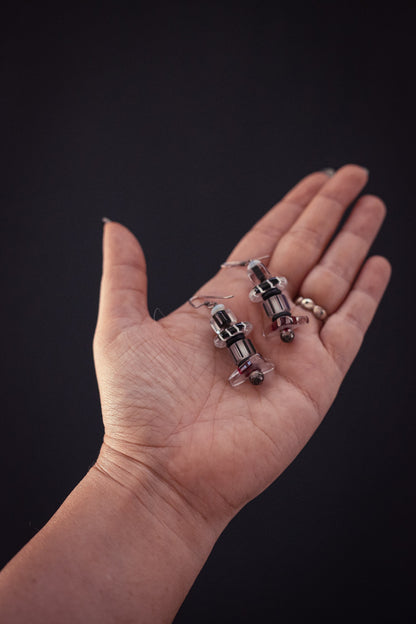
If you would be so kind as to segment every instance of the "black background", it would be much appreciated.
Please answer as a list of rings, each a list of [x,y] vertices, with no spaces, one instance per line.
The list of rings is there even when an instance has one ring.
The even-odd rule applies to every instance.
[[[414,547],[413,481],[414,387],[414,269],[415,101],[413,97],[415,11],[398,3],[385,8],[373,4],[297,2],[184,3],[50,4],[19,2],[2,11],[1,142],[2,381],[1,440],[1,564],[5,563],[48,519],[95,460],[103,433],[91,352],[101,268],[101,217],[105,215],[130,227],[142,242],[149,265],[149,308],[167,314],[191,295],[216,269],[243,233],[299,179],[313,170],[355,162],[371,169],[367,191],[382,196],[388,207],[388,219],[372,250],[390,257],[394,276],[364,345],[326,419],[305,449],[274,485],[244,509],[224,532],[175,620],[179,624],[199,622],[277,622],[294,624],[314,619],[335,622],[407,622],[411,620]]]

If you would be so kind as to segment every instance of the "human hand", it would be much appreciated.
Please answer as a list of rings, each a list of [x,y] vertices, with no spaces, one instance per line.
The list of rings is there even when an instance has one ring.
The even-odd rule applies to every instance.
[[[382,257],[365,258],[385,215],[383,201],[372,195],[360,197],[337,237],[329,243],[347,207],[355,200],[367,182],[367,170],[348,164],[330,178],[324,173],[315,173],[305,178],[253,227],[232,252],[229,260],[242,260],[271,254],[268,267],[272,274],[288,277],[286,292],[294,314],[306,314],[292,303],[299,293],[315,300],[328,311],[329,317],[324,324],[311,314],[309,325],[300,328],[292,344],[262,337],[263,307],[248,300],[250,285],[244,269],[220,270],[198,293],[235,296],[229,303],[239,320],[249,320],[254,326],[252,339],[258,351],[277,365],[259,388],[247,383],[234,389],[226,381],[234,365],[227,353],[214,347],[207,309],[195,310],[187,303],[157,322],[150,317],[147,309],[145,259],[136,238],[117,222],[104,225],[104,263],[98,323],[94,341],[94,353],[106,435],[96,467],[117,481],[139,492],[143,486],[168,500],[176,508],[191,509],[213,526],[223,527],[244,504],[265,489],[294,459],[320,423],[334,399],[342,381],[359,348],[391,275],[389,263]]]

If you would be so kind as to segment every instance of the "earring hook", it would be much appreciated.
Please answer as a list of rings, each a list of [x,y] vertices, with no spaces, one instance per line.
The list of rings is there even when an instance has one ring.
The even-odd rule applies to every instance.
[[[234,295],[222,296],[204,295],[195,295],[187,300],[193,308],[197,309],[204,306],[211,308],[215,307],[216,303],[216,300],[221,299],[229,299],[234,297]],[[194,301],[204,299],[204,301],[198,305],[194,305]],[[214,301],[207,301],[211,299]]]
[[[221,268],[239,267],[241,266],[242,267],[246,266],[251,262],[253,262],[253,260],[260,260],[268,258],[270,258],[270,254],[266,255],[265,255],[258,258],[245,260],[243,261],[234,261],[226,262],[221,264]]]

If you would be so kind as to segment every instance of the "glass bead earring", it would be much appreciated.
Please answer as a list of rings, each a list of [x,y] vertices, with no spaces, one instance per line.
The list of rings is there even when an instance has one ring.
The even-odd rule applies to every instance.
[[[229,297],[200,296],[193,296],[188,302],[195,308],[205,306],[211,310],[210,326],[215,333],[214,344],[217,348],[227,348],[237,368],[231,374],[228,378],[229,383],[235,387],[247,381],[254,385],[260,385],[264,380],[265,375],[274,369],[274,363],[267,360],[257,351],[252,342],[247,336],[252,331],[252,325],[248,322],[238,320],[234,313],[216,300]],[[199,305],[194,304],[198,300],[204,300]]]
[[[287,286],[287,279],[283,277],[272,276],[260,259],[251,259],[253,260],[230,262],[222,264],[221,267],[226,268],[239,266],[243,266],[247,267],[248,277],[254,286],[249,293],[249,300],[255,303],[262,302],[264,310],[268,318],[267,323],[264,329],[264,334],[266,337],[280,335],[282,341],[287,343],[292,342],[295,336],[294,330],[300,325],[309,322],[309,316],[296,316],[291,314],[290,306],[287,298],[282,291]]]

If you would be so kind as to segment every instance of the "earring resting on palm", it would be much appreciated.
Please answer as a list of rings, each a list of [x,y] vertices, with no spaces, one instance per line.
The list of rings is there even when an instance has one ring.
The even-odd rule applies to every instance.
[[[221,267],[226,268],[238,266],[246,266],[249,279],[254,285],[249,294],[250,301],[257,303],[262,301],[264,310],[271,321],[265,328],[264,335],[269,336],[279,334],[282,342],[292,342],[295,336],[294,330],[298,325],[310,322],[308,316],[295,316],[291,314],[289,302],[281,290],[287,285],[287,278],[272,276],[268,270],[258,258],[252,260],[231,262],[222,264]]]
[[[210,325],[215,333],[214,344],[217,348],[227,347],[237,367],[227,379],[232,386],[237,386],[248,380],[252,385],[260,385],[264,380],[264,376],[274,369],[274,363],[264,359],[257,351],[250,339],[246,337],[252,331],[252,326],[249,322],[239,321],[232,311],[214,300],[228,297],[201,296],[193,296],[188,302],[195,308],[206,306],[211,310]],[[194,302],[202,298],[203,302],[196,306]]]

